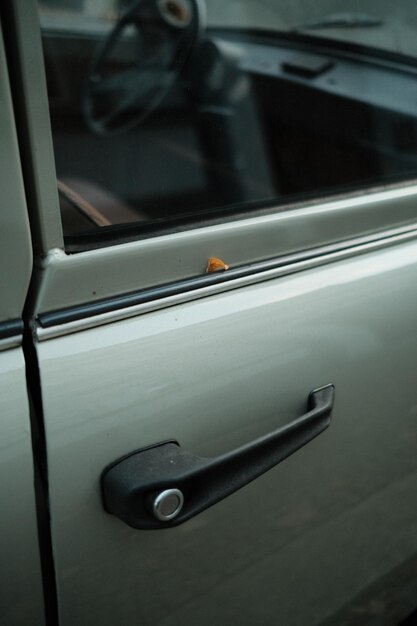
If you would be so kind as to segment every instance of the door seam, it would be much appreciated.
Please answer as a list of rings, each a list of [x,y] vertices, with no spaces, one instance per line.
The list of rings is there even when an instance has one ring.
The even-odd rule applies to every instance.
[[[39,364],[33,332],[32,320],[24,314],[23,318],[24,326],[22,345],[25,364],[26,385],[29,404],[29,410],[34,477],[34,484],[39,551],[41,565],[45,620],[45,626],[59,626],[58,601],[56,581],[56,571],[53,551],[50,506],[47,452]]]

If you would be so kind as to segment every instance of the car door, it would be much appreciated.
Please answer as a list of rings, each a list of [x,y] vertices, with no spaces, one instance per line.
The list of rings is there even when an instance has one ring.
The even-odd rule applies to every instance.
[[[24,192],[3,41],[0,32],[0,96],[1,104],[0,127],[0,155],[1,160],[0,177],[0,395],[0,525],[1,529],[0,546],[1,579],[0,592],[0,620],[2,624],[17,625],[31,623],[44,624],[42,576],[38,542],[37,511],[35,500],[35,477],[39,496],[42,490],[41,469],[38,464],[35,471],[32,448],[37,455],[38,449],[35,430],[33,433],[29,407],[27,381],[30,377],[30,370],[25,365],[23,346],[23,309],[32,269],[32,247]]]
[[[192,624],[397,624],[415,610],[417,553],[416,462],[417,358],[416,311],[417,247],[414,125],[415,113],[406,112],[413,74],[384,62],[341,55],[326,64],[350,79],[345,83],[311,86],[311,77],[300,76],[312,63],[292,58],[295,50],[250,41],[237,66],[229,61],[223,67],[237,89],[243,68],[251,74],[258,98],[227,115],[211,93],[190,106],[177,94],[132,134],[97,138],[84,129],[78,109],[54,108],[60,97],[56,77],[79,84],[83,63],[64,76],[62,60],[76,35],[65,27],[61,51],[49,57],[44,39],[46,66],[55,60],[60,71],[48,75],[53,132],[51,136],[37,4],[16,0],[3,8],[27,193],[36,253],[36,268],[28,307],[39,382],[47,467],[51,549],[43,548],[43,562],[53,563],[55,591],[46,598],[49,622],[63,625]],[[148,213],[132,231],[111,221],[97,192],[121,169],[127,187],[138,173],[128,165],[145,162],[158,170],[140,186],[140,204]],[[239,137],[254,133],[258,165],[263,173],[253,181],[247,168],[217,150],[227,129],[231,143],[250,159]],[[290,55],[290,76],[280,93],[263,64],[283,50]],[[68,194],[81,165],[94,182],[97,204],[85,201],[86,185]],[[159,205],[178,206],[187,206],[174,225],[157,212]],[[225,211],[218,215],[204,207],[204,197],[218,203],[223,182]],[[243,38],[233,42],[207,42],[208,50],[240,50]],[[404,97],[380,102],[381,97],[400,81]],[[300,117],[299,96],[316,107],[310,117]],[[54,167],[66,187],[59,207]],[[272,156],[278,129],[285,147],[279,156]],[[404,128],[409,129],[407,146],[394,143]],[[68,220],[68,202],[85,224]],[[110,223],[93,225],[97,207]],[[265,130],[280,101],[281,117]],[[295,169],[301,144],[304,172]],[[335,122],[348,118],[350,133]],[[203,157],[198,151],[197,134],[204,145]],[[299,178],[300,196],[293,192]]]

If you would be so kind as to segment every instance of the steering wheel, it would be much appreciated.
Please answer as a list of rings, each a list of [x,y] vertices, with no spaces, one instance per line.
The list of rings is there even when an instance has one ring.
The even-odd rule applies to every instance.
[[[114,27],[98,46],[93,57],[82,101],[84,119],[89,129],[98,135],[114,135],[131,129],[144,120],[156,109],[178,78],[204,30],[205,22],[205,0],[135,0],[121,16]]]

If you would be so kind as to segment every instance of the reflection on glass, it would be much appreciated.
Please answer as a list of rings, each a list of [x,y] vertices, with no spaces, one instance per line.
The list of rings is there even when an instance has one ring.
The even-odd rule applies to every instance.
[[[45,0],[39,3],[61,209],[65,234],[96,233],[121,224],[162,225],[235,214],[289,203],[301,198],[341,192],[413,177],[417,170],[417,106],[415,96],[416,11],[411,3],[396,4],[363,2],[279,2],[275,0],[220,1],[209,0],[140,0],[132,3],[114,0]]]

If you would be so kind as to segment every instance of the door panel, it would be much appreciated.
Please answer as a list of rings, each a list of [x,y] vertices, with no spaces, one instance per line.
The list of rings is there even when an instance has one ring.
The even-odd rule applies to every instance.
[[[0,623],[4,626],[44,625],[44,613],[41,568],[39,549],[34,482],[34,469],[25,364],[22,346],[23,321],[22,314],[32,272],[32,247],[30,231],[9,80],[8,70],[3,42],[3,15],[1,6],[0,25],[0,202],[0,530]]]
[[[0,591],[0,623],[6,626],[22,626],[30,624],[42,625],[44,621],[41,571],[39,558],[35,500],[33,481],[33,465],[28,402],[26,392],[25,366],[21,347],[0,352],[0,465],[0,527],[2,531],[0,537],[0,560],[2,568]]]
[[[417,516],[416,512],[417,460],[415,449],[417,434],[417,336],[415,332],[417,243],[411,242],[237,290],[79,332],[41,341],[38,345],[47,444],[53,540],[62,625],[82,624],[127,625],[230,624],[300,625],[342,622],[360,593],[372,598],[372,589],[391,584],[393,574],[417,558]],[[225,453],[304,414],[309,391],[329,383],[335,384],[336,400],[332,424],[324,433],[264,476],[175,529],[150,531],[134,530],[102,509],[99,477],[108,464],[137,449],[173,438],[192,454],[210,457]],[[394,624],[408,605],[405,600],[391,615]],[[417,583],[410,585],[408,602],[417,596]]]

